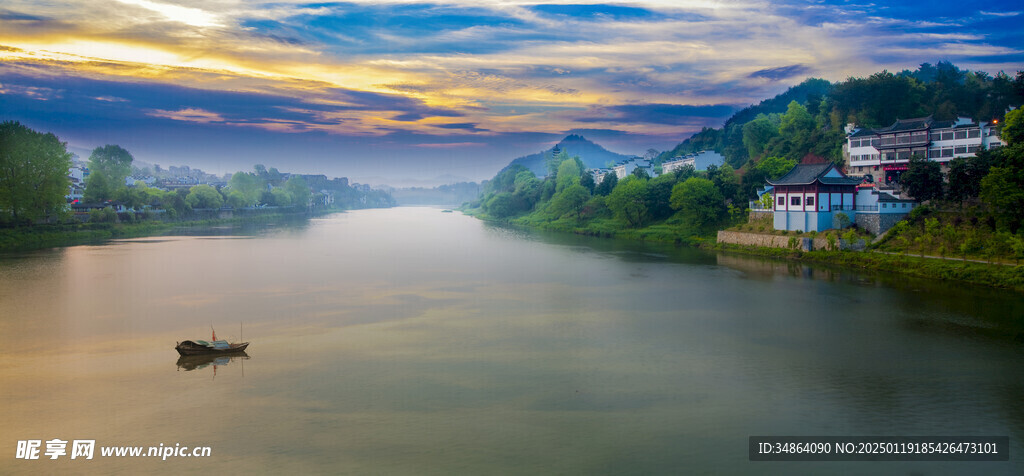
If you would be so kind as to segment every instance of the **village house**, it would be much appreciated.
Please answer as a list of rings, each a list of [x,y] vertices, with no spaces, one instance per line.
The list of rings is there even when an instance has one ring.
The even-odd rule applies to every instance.
[[[911,211],[916,205],[914,201],[900,198],[867,186],[861,188],[862,179],[847,176],[831,163],[816,164],[799,164],[778,180],[768,180],[773,196],[773,223],[775,229],[794,231],[821,231],[838,228],[855,223],[860,227],[876,234],[886,231]]]
[[[679,156],[662,163],[662,174],[668,174],[687,166],[692,166],[695,171],[706,171],[710,165],[721,167],[724,163],[724,156],[714,151],[704,151],[688,154],[684,156]]]

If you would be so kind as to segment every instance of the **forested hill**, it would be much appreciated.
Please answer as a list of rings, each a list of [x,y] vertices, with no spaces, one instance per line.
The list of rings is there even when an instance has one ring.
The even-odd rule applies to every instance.
[[[1019,106],[1024,100],[1024,73],[1017,71],[1015,78],[1001,72],[993,77],[987,73],[962,70],[947,61],[933,65],[924,62],[917,70],[894,73],[883,71],[864,78],[851,78],[834,84],[822,79],[809,79],[777,96],[739,111],[719,129],[706,128],[660,156],[659,161],[690,152],[712,149],[724,154],[727,164],[739,169],[764,157],[774,156],[798,161],[809,154],[820,156],[838,163],[842,161],[843,128],[848,122],[864,127],[880,127],[890,125],[898,119],[932,115],[939,120],[947,120],[962,116],[984,121],[1001,119],[1008,106]]]
[[[514,159],[505,169],[518,165],[522,165],[538,176],[543,176],[547,174],[546,163],[551,158],[556,147],[570,156],[578,156],[587,168],[600,168],[605,167],[609,164],[630,158],[629,156],[612,152],[580,135],[570,134],[550,150],[541,152]]]

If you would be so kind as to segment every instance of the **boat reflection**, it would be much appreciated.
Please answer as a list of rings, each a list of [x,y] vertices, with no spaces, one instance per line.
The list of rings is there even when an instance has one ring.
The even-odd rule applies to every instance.
[[[228,354],[210,354],[202,355],[182,356],[177,360],[176,365],[179,370],[191,371],[204,368],[213,365],[215,373],[217,366],[224,366],[235,360],[246,360],[250,358],[245,351]]]

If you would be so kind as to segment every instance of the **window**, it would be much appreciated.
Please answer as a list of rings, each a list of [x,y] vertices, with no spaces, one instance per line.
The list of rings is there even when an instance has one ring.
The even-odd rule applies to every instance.
[[[886,203],[882,203],[882,208],[887,208],[887,204]]]
[[[938,132],[934,132],[930,134],[930,140],[933,141],[938,141],[942,140],[942,134]]]
[[[903,203],[902,206],[902,208],[907,208],[907,204],[905,203]]]
[[[980,136],[980,129],[970,129],[967,131],[969,139],[970,138],[979,138]]]
[[[967,137],[967,131],[965,130],[958,130],[956,131],[955,132],[955,139],[966,139]]]
[[[801,205],[801,197],[797,196],[792,196],[791,199],[790,204],[794,206],[798,206]]]
[[[812,197],[807,197],[806,201],[806,205],[809,206],[813,206],[814,204],[814,198]]]
[[[942,135],[942,140],[946,141],[949,140],[953,140],[954,136],[954,134],[951,130],[947,132],[943,132]]]
[[[980,151],[980,146],[978,145],[969,145],[967,149],[968,151],[968,153],[976,153],[979,149]]]
[[[780,196],[779,198],[778,196],[778,205],[780,206],[784,206],[785,204],[785,198],[784,196]]]
[[[954,149],[954,153],[957,154],[966,154],[967,152],[967,147],[965,146],[956,146]]]

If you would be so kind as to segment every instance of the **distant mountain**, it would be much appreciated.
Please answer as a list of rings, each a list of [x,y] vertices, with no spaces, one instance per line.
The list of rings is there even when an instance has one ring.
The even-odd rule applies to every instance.
[[[567,152],[569,156],[578,156],[588,168],[599,168],[604,167],[610,162],[616,162],[631,158],[629,156],[612,152],[580,135],[570,134],[555,146],[548,150],[515,159],[506,168],[516,165],[523,165],[533,172],[538,176],[543,176],[547,174],[545,162],[546,158],[551,156],[556,148]]]

